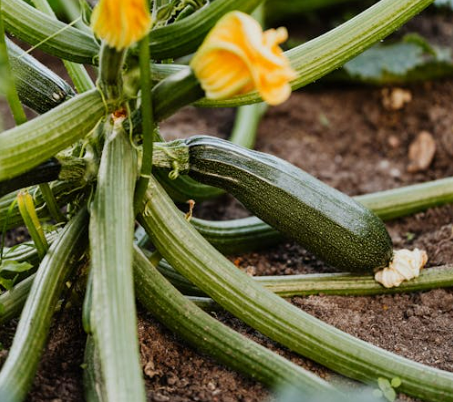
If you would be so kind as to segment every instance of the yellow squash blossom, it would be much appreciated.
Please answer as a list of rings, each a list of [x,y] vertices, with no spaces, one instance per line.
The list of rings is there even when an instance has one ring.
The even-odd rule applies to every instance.
[[[100,0],[93,12],[91,19],[91,25],[94,33],[111,47],[115,48],[119,51],[129,47],[143,38],[149,31],[151,24],[151,17],[147,0]]]
[[[227,14],[221,18],[205,39],[190,64],[208,98],[213,99],[225,99],[237,94],[243,94],[256,89],[262,98],[269,104],[274,105],[284,102],[290,96],[291,90],[289,81],[297,77],[285,55],[278,45],[286,40],[288,35],[285,28],[271,29],[263,32],[261,26],[249,15],[236,11]]]

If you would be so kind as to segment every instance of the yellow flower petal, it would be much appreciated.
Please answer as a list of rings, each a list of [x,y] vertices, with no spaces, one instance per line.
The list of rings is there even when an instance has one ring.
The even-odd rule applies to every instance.
[[[208,98],[215,99],[224,99],[256,89],[265,101],[273,105],[284,102],[290,95],[291,91],[289,81],[297,77],[288,60],[278,45],[287,39],[287,32],[285,28],[273,29],[263,32],[259,24],[248,15],[240,12],[232,12],[225,15],[210,32],[194,57],[191,62],[191,66],[205,91]]]
[[[129,47],[143,38],[148,33],[151,26],[151,18],[146,0],[100,0],[96,7],[94,8],[91,20],[91,25],[94,33],[111,47],[121,50]]]

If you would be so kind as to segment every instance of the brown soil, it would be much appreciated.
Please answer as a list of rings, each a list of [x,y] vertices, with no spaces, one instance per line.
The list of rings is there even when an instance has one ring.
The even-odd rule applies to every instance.
[[[453,176],[453,116],[450,112],[453,101],[453,79],[410,86],[412,101],[400,110],[389,111],[382,106],[382,89],[332,88],[305,89],[296,93],[283,105],[270,109],[259,128],[257,149],[284,158],[333,186],[351,195],[361,194],[449,176]],[[450,288],[421,293],[368,297],[311,296],[293,298],[291,302],[306,312],[359,338],[419,362],[453,372],[453,292]],[[190,401],[249,402],[266,400],[270,392],[260,384],[217,364],[208,357],[199,354],[166,329],[139,307],[139,332],[141,353],[149,401]],[[28,401],[83,401],[82,372],[84,334],[80,324],[80,310],[66,310],[55,324]],[[427,249],[430,267],[453,262],[453,206],[444,206],[391,222],[387,226],[396,247],[417,247]],[[334,271],[291,241],[266,250],[230,257],[238,261],[240,268],[258,275],[278,275]],[[163,124],[162,131],[168,139],[203,133],[227,137],[232,125],[233,112],[229,110],[205,110],[187,108]],[[233,328],[327,379],[332,377],[328,370],[279,346],[224,311],[215,316]],[[412,174],[407,171],[409,146],[421,131],[429,131],[435,140],[436,152],[432,164],[424,171]],[[196,206],[195,215],[211,219],[227,219],[247,216],[247,211],[231,197],[225,197]],[[0,341],[8,348],[15,327],[13,323],[0,329]],[[425,31],[427,24],[424,19],[420,25]],[[403,400],[414,400],[402,395]]]

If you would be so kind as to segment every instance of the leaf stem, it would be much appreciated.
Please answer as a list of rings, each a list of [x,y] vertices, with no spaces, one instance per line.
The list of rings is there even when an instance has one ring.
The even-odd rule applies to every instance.
[[[37,249],[39,257],[42,260],[46,254],[49,247],[46,239],[40,222],[37,215],[33,200],[33,197],[29,194],[27,190],[22,190],[17,197],[19,210],[30,235]]]
[[[27,119],[23,108],[20,102],[14,78],[11,69],[6,43],[4,26],[3,19],[3,14],[4,13],[0,12],[0,60],[3,61],[7,76],[1,78],[4,83],[6,91],[6,98],[9,105],[15,121],[17,125],[19,125],[27,121]],[[2,1],[0,0],[0,11],[2,7]]]
[[[154,133],[155,129],[153,108],[151,92],[151,77],[150,60],[149,37],[145,36],[140,43],[140,52],[139,56],[140,72],[141,113],[142,119],[142,129],[143,149],[141,166],[140,177],[136,186],[134,204],[134,210],[138,212],[147,188],[150,174],[151,175],[153,163],[153,155]]]
[[[332,393],[334,388],[313,374],[292,363],[273,352],[228,328],[197,307],[180,293],[163,277],[143,254],[136,247],[134,255],[134,275],[135,285],[140,302],[171,330],[175,332],[199,350],[206,353],[232,368],[261,381],[270,387],[283,386],[294,386],[308,394],[312,393],[323,394]]]
[[[214,300],[240,319],[274,340],[305,356],[314,360],[344,375],[361,381],[374,384],[378,377],[391,378],[400,377],[402,381],[401,391],[414,396],[432,401],[453,401],[453,374],[414,362],[374,346],[345,333],[317,319],[293,306],[264,288],[238,269],[204,240],[181,215],[179,211],[157,182],[151,180],[147,196],[147,200],[139,220],[141,224],[149,234],[154,245],[172,266],[198,287],[211,296]]]
[[[105,142],[98,174],[98,181],[95,198],[91,209],[90,230],[91,269],[93,270],[92,301],[89,327],[92,331],[96,348],[99,352],[108,400],[145,402],[145,392],[140,365],[132,270],[132,253],[134,224],[133,201],[133,193],[136,177],[136,160],[133,148],[119,121],[112,124],[109,120],[105,127]]]
[[[53,244],[50,251],[43,260],[40,265],[19,322],[14,339],[6,360],[0,373],[0,400],[6,402],[18,402],[24,400],[33,380],[51,323],[51,319],[64,284],[71,271],[76,268],[85,249],[87,234],[87,215],[86,210],[82,210],[63,230],[58,238]]]

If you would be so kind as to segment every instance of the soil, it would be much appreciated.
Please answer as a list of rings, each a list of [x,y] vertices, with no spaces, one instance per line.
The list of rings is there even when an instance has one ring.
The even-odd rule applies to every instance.
[[[453,175],[453,116],[450,111],[453,100],[453,79],[440,82],[427,82],[409,86],[412,100],[399,110],[384,108],[383,98],[385,94],[381,88],[333,87],[309,87],[297,92],[283,105],[269,109],[259,128],[256,149],[284,158],[329,184],[352,196],[447,177]],[[289,302],[312,315],[352,335],[400,355],[437,368],[453,371],[453,289],[436,289],[426,292],[367,297],[312,296],[292,298]],[[271,392],[260,384],[215,363],[212,359],[198,353],[166,329],[139,306],[139,327],[140,348],[149,401],[257,402],[267,400]],[[57,316],[28,401],[83,401],[82,367],[85,338],[81,325],[79,309],[69,309]],[[429,254],[428,267],[453,263],[453,206],[444,206],[386,223],[396,248],[424,248]],[[230,257],[240,268],[256,275],[280,275],[335,271],[292,242],[286,242],[272,248]],[[167,139],[198,134],[207,134],[227,137],[232,127],[234,112],[228,109],[206,110],[187,107],[162,125],[161,130]],[[281,347],[225,312],[219,312],[214,316],[231,327],[328,380],[333,377],[330,371]],[[248,212],[233,198],[226,197],[196,205],[194,215],[210,219],[228,219],[247,216]],[[423,130],[431,134],[436,146],[434,158],[428,167],[418,172],[409,172],[409,146]],[[0,329],[0,340],[7,350],[11,340],[17,320]],[[426,35],[434,31],[428,17],[418,17],[410,28],[419,27]],[[443,34],[439,42],[451,45],[452,24],[442,20],[441,28],[450,32],[449,41]],[[415,400],[401,394],[401,400]]]

